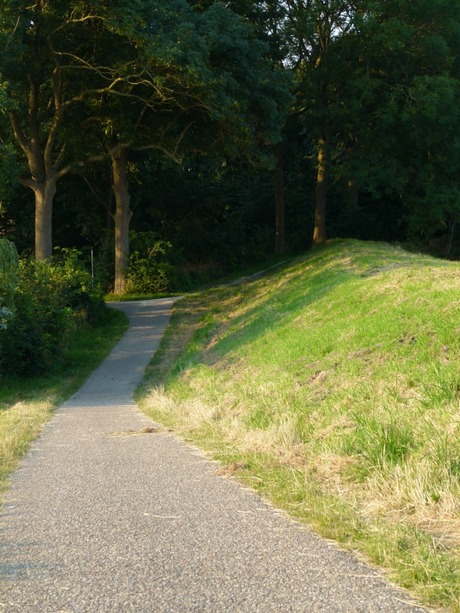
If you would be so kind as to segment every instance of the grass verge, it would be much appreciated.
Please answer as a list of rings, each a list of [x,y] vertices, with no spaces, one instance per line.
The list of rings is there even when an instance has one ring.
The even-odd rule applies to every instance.
[[[169,327],[138,397],[144,411],[221,461],[226,472],[246,482],[301,521],[362,555],[386,570],[391,578],[428,604],[460,612],[460,265],[406,252],[386,244],[336,240],[251,282],[190,295],[177,303]]]
[[[124,314],[113,309],[108,309],[102,320],[96,327],[79,329],[69,341],[69,346],[63,362],[52,373],[35,377],[2,377],[0,389],[0,502],[8,485],[9,475],[17,466],[20,459],[26,452],[30,444],[41,432],[45,423],[50,419],[56,407],[75,392],[89,375],[102,361],[127,328],[127,319]]]
[[[107,303],[113,302],[124,301],[132,301],[147,300],[158,299],[177,296],[177,292],[175,293],[166,293],[144,294],[114,294],[112,293],[106,294],[104,298]]]

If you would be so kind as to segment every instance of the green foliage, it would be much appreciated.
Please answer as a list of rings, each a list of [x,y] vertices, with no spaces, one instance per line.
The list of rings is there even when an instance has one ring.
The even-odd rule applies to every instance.
[[[410,426],[395,418],[390,418],[386,421],[378,418],[374,415],[363,414],[353,416],[356,423],[356,428],[344,441],[344,446],[348,455],[358,455],[358,463],[354,470],[356,475],[367,476],[374,470],[384,470],[389,467],[399,464],[403,465],[408,454],[415,446],[413,431]]]
[[[422,235],[425,239],[436,232],[446,232],[450,223],[458,219],[459,113],[459,85],[458,74],[460,12],[458,3],[425,0],[381,2],[362,0],[354,3],[294,2],[285,3],[290,18],[283,22],[289,45],[288,57],[296,72],[295,88],[297,112],[306,132],[313,140],[319,136],[326,142],[326,173],[328,188],[328,225],[336,233],[371,238],[379,235],[378,218],[386,225],[388,238],[394,239],[408,227],[411,235]],[[313,141],[307,149],[313,160],[309,171],[314,178],[316,153]],[[355,191],[355,201],[348,201],[350,184]]]
[[[2,302],[9,309],[14,309],[14,293],[17,283],[19,263],[19,259],[17,251],[13,243],[5,239],[0,239],[0,307]]]
[[[14,315],[3,337],[1,363],[1,372],[19,374],[35,374],[41,371],[47,371],[60,362],[66,345],[67,335],[71,327],[70,320],[70,314],[66,309],[57,307],[41,301],[34,296],[35,291],[37,296],[46,292],[51,288],[47,283],[44,288],[38,280],[26,279],[22,277],[22,290],[15,295],[16,307]]]
[[[13,316],[14,310],[14,294],[17,283],[19,262],[17,251],[13,243],[5,239],[0,239],[0,335],[2,330],[6,330],[9,322]],[[1,347],[1,337],[0,340],[0,354],[2,350]]]
[[[190,151],[200,151],[209,156],[211,148],[219,157],[230,152],[260,160],[266,158],[265,144],[278,138],[289,96],[286,77],[274,71],[267,55],[267,48],[255,35],[251,24],[221,3],[213,3],[203,11],[197,11],[184,0],[172,0],[166,4],[157,0],[147,3],[122,3],[104,22],[111,33],[121,41],[127,39],[133,44],[122,52],[110,39],[105,47],[99,46],[100,62],[109,66],[115,87],[107,88],[103,78],[101,84],[104,89],[103,100],[90,100],[92,116],[88,134],[94,133],[95,117],[99,115],[99,125],[112,145],[121,139],[128,142],[130,148],[145,147],[155,149],[177,161]],[[134,73],[138,75],[137,80],[130,77]],[[120,82],[114,79],[119,74]]]
[[[152,294],[170,292],[178,287],[178,274],[175,266],[171,263],[172,251],[172,246],[169,242],[157,239],[154,233],[148,232],[131,232],[131,240],[133,252],[130,256],[127,277],[127,285],[126,292],[132,294]]]
[[[102,313],[104,306],[101,293],[97,287],[93,287],[90,275],[83,267],[76,252],[62,250],[56,256],[54,260],[42,262],[22,260],[20,264],[18,281],[14,291],[14,310],[5,330],[1,331],[0,373],[32,374],[51,370],[62,361],[70,332],[81,326],[94,323]]]
[[[12,143],[3,141],[0,137],[0,215],[3,213],[4,201],[6,201],[13,196],[15,185],[18,179],[18,172],[14,147]]]
[[[86,267],[78,250],[72,249],[56,248],[52,262],[45,265],[50,268],[51,275],[61,302],[73,311],[73,316],[90,323],[97,320],[105,308],[100,287],[95,283]],[[43,265],[36,262],[35,266],[39,267]]]
[[[43,145],[55,118],[59,122],[55,140],[48,148],[56,171],[80,168],[80,161],[97,154],[100,158],[122,142],[130,148],[129,168],[133,229],[156,232],[159,239],[181,246],[187,268],[227,271],[267,255],[274,243],[272,143],[284,135],[284,191],[287,246],[296,250],[307,248],[313,222],[316,141],[321,132],[327,142],[328,226],[331,236],[355,236],[364,239],[418,241],[425,247],[433,236],[442,239],[437,253],[457,256],[460,219],[458,172],[460,162],[459,3],[446,0],[326,2],[232,0],[224,3],[213,0],[127,1],[30,3],[0,0],[0,183],[1,231],[14,238],[19,250],[32,248],[33,208],[20,188],[11,193],[22,169],[22,179],[32,179],[25,166],[19,170],[14,154],[24,155],[20,146],[15,148],[8,113],[15,113],[26,138],[29,134],[29,83],[37,83],[37,125]],[[58,245],[93,245],[97,256],[112,211],[106,167],[98,164],[84,170],[84,185],[76,177],[59,183],[53,230]],[[172,270],[152,271],[132,257],[137,284],[148,286],[151,277],[171,278]],[[53,71],[63,56],[67,59],[59,79],[53,79]],[[177,173],[165,168],[169,160],[182,161]],[[63,117],[55,115],[55,100],[62,100]],[[290,84],[295,97],[294,109],[287,90]],[[104,267],[112,274],[107,252]],[[287,111],[293,111],[283,130]],[[57,98],[52,87],[61,85]]]

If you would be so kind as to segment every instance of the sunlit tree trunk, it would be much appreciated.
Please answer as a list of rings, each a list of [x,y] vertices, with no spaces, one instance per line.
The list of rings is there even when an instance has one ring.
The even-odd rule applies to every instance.
[[[36,82],[30,81],[27,115],[21,118],[15,110],[8,112],[15,139],[25,154],[30,175],[21,179],[22,184],[28,187],[34,192],[35,202],[35,256],[37,260],[42,261],[52,256],[52,221],[53,205],[58,180],[70,172],[70,166],[61,167],[59,152],[55,153],[56,138],[62,123],[63,113],[60,101],[60,81],[57,77],[53,84],[55,91],[54,101],[55,105],[54,113],[46,137],[42,137],[39,113],[40,89]]]
[[[37,260],[42,261],[52,256],[52,218],[53,204],[56,191],[56,178],[54,176],[42,183],[37,183],[33,189],[35,196],[35,255]]]
[[[128,153],[127,149],[120,149],[111,156],[113,179],[113,190],[115,198],[115,212],[114,216],[115,228],[115,277],[114,290],[115,294],[121,294],[124,292],[126,283],[126,273],[129,255],[129,228],[132,215],[130,208],[130,199],[128,177],[127,173],[128,157]]]

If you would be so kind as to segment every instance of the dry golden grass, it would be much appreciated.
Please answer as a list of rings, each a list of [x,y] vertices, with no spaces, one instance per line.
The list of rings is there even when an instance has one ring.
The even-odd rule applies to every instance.
[[[1,433],[0,440],[0,465],[1,469],[0,478],[0,493],[6,488],[7,478],[10,472],[16,468],[18,457],[24,454],[31,440],[35,439],[41,432],[44,425],[51,415],[53,410],[53,404],[49,401],[42,401],[40,402],[18,402],[7,410],[0,413],[0,429]]]
[[[240,475],[293,514],[326,534],[360,549],[378,563],[393,569],[402,584],[411,587],[430,602],[446,604],[454,611],[460,610],[460,265],[406,253],[386,245],[342,241],[297,260],[284,270],[236,288],[220,289],[200,297],[204,310],[194,321],[187,344],[142,400],[145,411],[230,464],[230,473]],[[165,347],[175,343],[173,329]],[[180,307],[186,312],[187,300]]]

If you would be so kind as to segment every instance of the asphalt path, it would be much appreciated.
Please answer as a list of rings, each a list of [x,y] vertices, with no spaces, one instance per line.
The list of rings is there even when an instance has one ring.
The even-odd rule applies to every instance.
[[[14,475],[2,514],[0,611],[24,613],[183,612],[313,612],[370,612],[413,613],[427,610],[412,603],[407,593],[392,586],[376,571],[281,514],[250,491],[230,479],[217,475],[216,465],[141,414],[131,396],[167,325],[173,303],[172,299],[114,304],[129,315],[131,325],[124,337],[76,395],[59,408]]]

